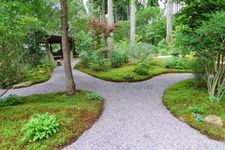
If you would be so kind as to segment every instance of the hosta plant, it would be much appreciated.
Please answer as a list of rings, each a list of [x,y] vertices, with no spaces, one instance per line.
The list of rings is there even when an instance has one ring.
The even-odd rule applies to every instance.
[[[46,114],[38,114],[34,117],[33,117],[29,120],[27,124],[25,124],[22,130],[24,133],[24,139],[22,140],[27,140],[35,142],[36,141],[42,140],[50,138],[50,137],[58,132],[60,128],[60,124],[57,120],[57,118],[53,115],[49,115],[49,113],[44,113]]]

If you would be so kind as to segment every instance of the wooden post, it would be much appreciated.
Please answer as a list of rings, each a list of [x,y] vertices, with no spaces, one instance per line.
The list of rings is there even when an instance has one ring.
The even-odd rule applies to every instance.
[[[54,61],[54,59],[51,48],[49,43],[47,41],[46,45],[46,49],[48,53],[48,57],[50,61]]]

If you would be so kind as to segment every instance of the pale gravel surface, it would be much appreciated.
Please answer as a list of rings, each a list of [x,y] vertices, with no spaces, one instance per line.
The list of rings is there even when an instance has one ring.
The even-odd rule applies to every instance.
[[[0,97],[6,93],[8,91],[5,89],[0,89]]]
[[[191,74],[170,74],[157,76],[147,81],[132,83],[113,83],[100,80],[78,71],[74,70],[74,75],[78,89],[85,89],[101,93],[105,100],[105,109],[99,120],[94,124],[92,128],[85,132],[76,142],[65,148],[69,150],[225,150],[225,143],[215,141],[210,139],[172,116],[162,103],[162,96],[165,89],[172,83],[191,77]],[[29,87],[20,89],[15,89],[8,91],[6,95],[10,94],[27,95],[38,93],[45,93],[65,90],[63,67],[58,67],[54,72],[52,78],[47,82]]]

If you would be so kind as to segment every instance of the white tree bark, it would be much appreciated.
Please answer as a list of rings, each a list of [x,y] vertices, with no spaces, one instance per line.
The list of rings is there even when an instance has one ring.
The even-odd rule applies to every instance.
[[[101,13],[101,20],[104,21],[105,21],[105,0],[102,0]]]
[[[172,41],[172,23],[173,9],[173,0],[167,0],[167,34],[166,39],[168,43],[171,43]]]
[[[131,48],[135,47],[135,43],[136,29],[136,13],[135,0],[131,0],[131,8],[130,21],[131,25],[130,23],[130,40]]]
[[[112,25],[114,23],[113,10],[113,4],[112,0],[108,0],[107,3],[108,1],[108,25]],[[111,33],[111,37],[110,37],[107,39],[108,43],[108,50],[111,51],[112,51],[113,47],[113,33]]]

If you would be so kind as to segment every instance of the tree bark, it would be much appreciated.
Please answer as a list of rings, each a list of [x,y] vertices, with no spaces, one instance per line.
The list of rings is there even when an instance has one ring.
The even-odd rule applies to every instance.
[[[101,20],[103,21],[107,20],[105,18],[105,13],[106,15],[105,11],[105,7],[106,9],[105,5],[106,7],[105,3],[106,5],[105,0],[102,0],[102,4],[101,13]]]
[[[131,48],[135,47],[135,43],[136,29],[136,12],[135,14],[136,9],[135,4],[135,0],[131,0],[131,8],[130,21],[131,25],[130,32],[130,40]]]
[[[71,95],[70,96],[75,94],[75,90],[76,90],[73,76],[71,66],[71,61],[70,52],[68,36],[68,13],[67,0],[60,0],[61,6],[61,23],[62,41],[62,46],[64,61],[64,68],[66,79],[66,81],[67,95]]]
[[[173,9],[173,0],[167,0],[167,34],[166,39],[168,43],[171,43],[172,41],[172,23]]]
[[[108,0],[108,25],[112,25],[114,23],[113,10],[113,4],[112,0]],[[111,33],[109,38],[107,39],[108,43],[108,50],[111,52],[113,48],[113,33]]]

